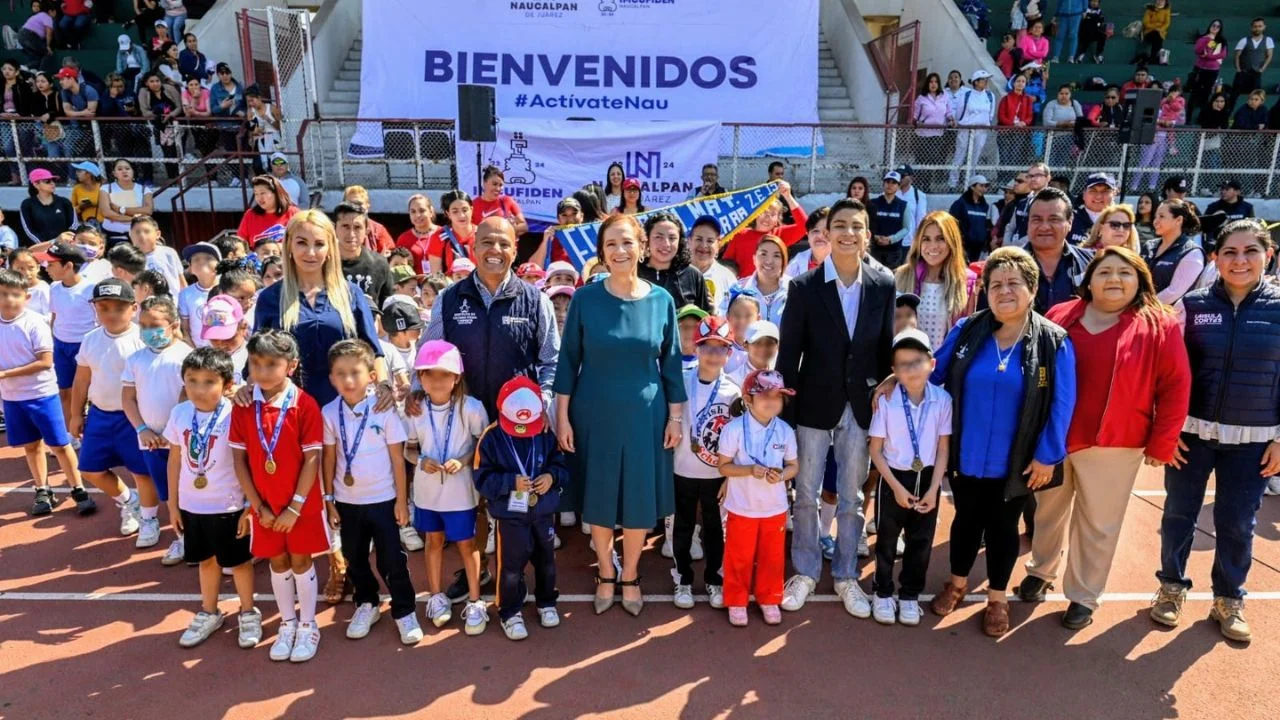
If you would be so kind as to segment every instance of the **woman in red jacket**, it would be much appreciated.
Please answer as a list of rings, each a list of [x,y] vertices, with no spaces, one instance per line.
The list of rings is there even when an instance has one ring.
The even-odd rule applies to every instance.
[[[1033,124],[1035,99],[1025,93],[1028,81],[1026,73],[1014,76],[1010,90],[1000,100],[997,107],[997,122],[1002,129],[997,133],[1001,164],[1021,166],[1034,162],[1030,131],[1027,129]]]
[[[1065,534],[1070,537],[1063,589],[1070,603],[1061,623],[1069,629],[1081,629],[1091,623],[1112,564],[1132,487],[1142,463],[1159,467],[1171,461],[1188,411],[1191,379],[1187,352],[1177,314],[1158,300],[1150,272],[1138,255],[1125,247],[1115,246],[1100,250],[1086,270],[1079,298],[1052,307],[1046,316],[1066,329],[1076,351],[1077,384],[1090,392],[1079,392],[1067,436],[1067,452],[1063,485],[1039,493],[1029,574],[1018,590],[1023,600],[1040,601],[1059,573]]]
[[[754,255],[761,239],[766,235],[778,236],[788,248],[806,236],[807,214],[794,198],[789,183],[779,179],[779,198],[770,203],[749,228],[736,232],[726,243],[719,257],[731,261],[736,265],[738,277],[742,279],[751,276],[755,270]],[[781,219],[784,207],[790,210],[793,225],[781,225]]]

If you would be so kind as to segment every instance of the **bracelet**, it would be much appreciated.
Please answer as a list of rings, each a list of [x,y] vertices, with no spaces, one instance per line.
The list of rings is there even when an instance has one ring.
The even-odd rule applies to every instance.
[[[673,422],[679,424],[683,424],[683,416],[672,416],[668,418],[667,422],[671,423]]]
[[[322,500],[327,503],[335,502],[335,496],[332,494],[322,494]]]
[[[292,512],[296,516],[300,518],[301,515],[300,512],[291,505],[284,509],[288,512]]]
[[[138,425],[135,429],[135,433],[140,435],[141,433],[150,429],[146,423],[143,423]]]
[[[299,494],[295,494],[292,498],[292,502],[296,502],[300,505],[305,505],[307,498]]]

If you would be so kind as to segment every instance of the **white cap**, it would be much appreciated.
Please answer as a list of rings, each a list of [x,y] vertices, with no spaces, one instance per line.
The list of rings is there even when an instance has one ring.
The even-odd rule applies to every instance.
[[[892,343],[892,349],[895,350],[901,347],[908,347],[922,350],[926,352],[932,353],[932,348],[930,340],[927,334],[916,328],[907,328],[895,336]]]
[[[973,72],[971,76],[971,82],[975,82],[984,79],[988,79],[992,77],[991,73],[987,71],[982,69],[978,69]]]
[[[549,276],[557,272],[567,272],[573,275],[576,280],[579,276],[577,269],[570,263],[566,261],[556,261],[549,264],[547,268],[547,275]]]
[[[778,327],[772,322],[765,320],[757,320],[749,325],[744,335],[743,340],[744,344],[751,344],[758,340],[766,338],[771,338],[776,341],[780,340],[779,331]]]
[[[970,187],[981,184],[982,185],[989,185],[987,178],[983,175],[977,174],[972,176],[969,182]]]
[[[127,50],[131,47],[132,43],[130,36],[126,34],[120,34],[117,39],[119,50]]]

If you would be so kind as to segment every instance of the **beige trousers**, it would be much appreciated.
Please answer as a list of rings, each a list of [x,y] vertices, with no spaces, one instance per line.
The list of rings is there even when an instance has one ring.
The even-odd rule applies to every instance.
[[[1113,561],[1132,488],[1143,459],[1143,450],[1139,448],[1109,448],[1093,447],[1069,454],[1065,460],[1064,485],[1038,493],[1031,561],[1027,565],[1027,573],[1051,582],[1058,576],[1065,539],[1069,549],[1062,589],[1068,600],[1095,609],[1104,590]]]

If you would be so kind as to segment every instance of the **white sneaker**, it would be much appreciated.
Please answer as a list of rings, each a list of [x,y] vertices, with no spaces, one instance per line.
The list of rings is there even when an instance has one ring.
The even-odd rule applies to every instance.
[[[571,511],[567,511],[559,513],[559,523],[561,527],[573,527],[577,522],[576,513]]]
[[[437,593],[429,598],[426,611],[426,618],[431,621],[434,626],[438,628],[442,627],[448,623],[451,619],[451,604],[445,593]]]
[[[538,608],[540,625],[544,628],[553,628],[558,626],[561,622],[557,608],[553,607]]]
[[[816,587],[816,580],[803,575],[794,575],[786,583],[781,607],[788,611],[798,611],[803,607],[807,599]]]
[[[684,609],[690,609],[695,606],[695,602],[691,585],[676,584],[674,591],[674,603],[677,608]]]
[[[507,638],[514,641],[525,640],[528,636],[527,629],[521,614],[517,614],[502,622],[502,628]]]
[[[1280,476],[1276,476],[1268,479],[1266,487],[1264,491],[1265,495],[1273,496],[1280,495]]]
[[[415,613],[394,620],[399,630],[400,640],[402,644],[411,646],[416,644],[422,640],[424,636],[421,628],[416,617],[416,610]]]
[[[721,585],[707,585],[706,588],[709,599],[710,606],[715,609],[725,609],[723,593],[723,589]]]
[[[487,606],[483,600],[478,600],[473,602],[468,602],[464,608],[462,615],[464,622],[464,632],[469,636],[476,636],[483,633],[487,626],[488,620]],[[504,622],[504,631],[507,626]],[[523,620],[520,624],[523,628]]]
[[[346,631],[346,637],[350,639],[361,639],[368,635],[372,626],[380,619],[381,613],[379,608],[370,603],[364,603],[357,606]]]
[[[553,549],[557,550],[561,548],[562,544],[562,541],[558,533],[553,536]]]
[[[704,559],[704,551],[700,536],[701,530],[701,526],[695,526],[695,532],[691,542],[690,554],[692,561],[700,561]]]
[[[195,615],[188,627],[181,636],[179,642],[180,646],[186,648],[194,647],[204,641],[221,627],[225,618],[224,614],[219,611],[209,613],[202,610]]]
[[[871,552],[870,552],[867,533],[865,531],[858,540],[856,553],[859,558],[866,558],[870,557]]]
[[[874,599],[872,615],[876,622],[885,625],[891,625],[895,623],[896,619],[896,604],[894,598],[890,597],[886,598],[877,597]]]
[[[135,493],[130,501],[119,505],[121,521],[119,530],[122,536],[128,536],[138,532],[140,528],[140,506],[138,497]]]
[[[496,522],[491,516],[488,521],[488,534],[484,550],[484,554],[488,555],[492,555],[496,553]]]
[[[185,548],[183,538],[180,536],[171,543],[161,561],[162,566],[175,566],[183,563],[185,558]]]
[[[298,623],[297,634],[289,659],[292,663],[301,663],[312,659],[316,654],[320,640],[320,631],[316,623]]]
[[[153,547],[159,543],[161,532],[161,527],[158,518],[142,518],[139,522],[135,547],[139,549]]]
[[[409,552],[416,552],[424,549],[425,545],[421,535],[410,525],[399,528],[399,533],[400,541],[403,548]]]
[[[898,614],[897,619],[900,624],[911,627],[918,625],[922,617],[922,610],[917,600],[899,600],[898,605]]]
[[[669,516],[664,519],[664,542],[660,550],[661,556],[671,560],[674,556],[673,531],[673,517]]]
[[[856,580],[850,579],[836,581],[835,586],[836,594],[840,597],[847,612],[857,618],[864,619],[871,616],[872,611],[871,602]]]
[[[262,614],[256,607],[238,614],[238,643],[239,647],[247,649],[256,647],[262,637]]]
[[[274,661],[286,661],[290,659],[295,642],[297,631],[297,622],[294,620],[281,623],[278,631],[278,635],[270,650],[270,659]]]
[[[591,535],[591,526],[585,523],[583,523],[580,527],[582,534],[589,536]]]

